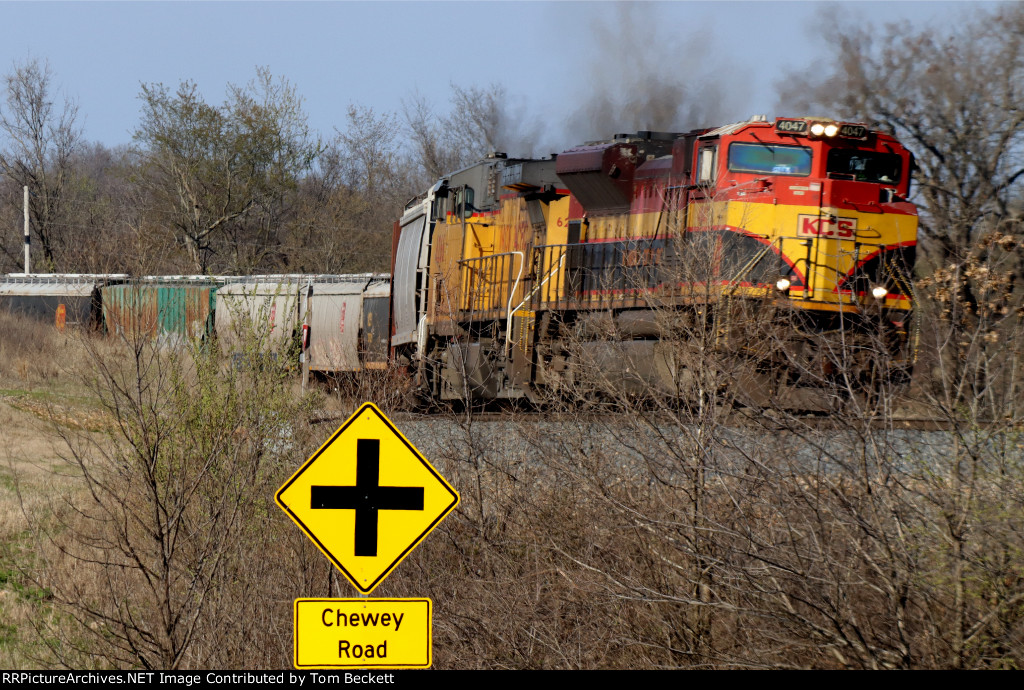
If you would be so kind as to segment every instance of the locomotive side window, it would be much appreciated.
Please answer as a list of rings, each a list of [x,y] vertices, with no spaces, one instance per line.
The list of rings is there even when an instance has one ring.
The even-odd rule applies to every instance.
[[[467,186],[457,190],[455,202],[455,212],[462,218],[470,218],[475,210],[474,203],[474,188]]]
[[[895,184],[899,182],[902,160],[898,155],[880,152],[838,148],[830,150],[827,157],[827,172],[830,177],[885,184]]]
[[[699,184],[709,184],[713,183],[715,176],[715,157],[716,147],[707,147],[700,150],[698,162],[698,170],[699,174],[698,181]]]
[[[811,170],[812,152],[809,148],[798,146],[758,144],[736,142],[729,146],[728,169],[734,172],[759,173],[778,175],[808,176]]]

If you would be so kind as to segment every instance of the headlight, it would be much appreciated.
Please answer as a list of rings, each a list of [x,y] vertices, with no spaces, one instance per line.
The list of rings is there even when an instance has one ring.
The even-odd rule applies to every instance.
[[[888,293],[888,289],[883,286],[876,286],[872,288],[871,293],[874,298],[880,300],[884,298]]]
[[[776,281],[776,286],[779,291],[785,291],[789,289],[791,285],[791,281],[785,277],[781,277]]]
[[[815,123],[811,125],[810,131],[812,135],[816,136],[820,136],[824,133],[826,128],[822,123]]]
[[[833,124],[828,124],[830,125],[825,126],[823,130],[826,137],[834,137],[838,133],[839,129],[837,125]]]

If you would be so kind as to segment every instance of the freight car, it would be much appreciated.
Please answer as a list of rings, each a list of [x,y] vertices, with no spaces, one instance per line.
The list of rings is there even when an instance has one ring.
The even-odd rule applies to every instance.
[[[304,376],[310,373],[333,374],[387,367],[387,347],[390,318],[390,276],[383,274],[355,274],[350,275],[271,275],[234,278],[231,284],[218,289],[216,301],[216,332],[223,351],[236,359],[248,345],[242,337],[255,337],[254,345],[262,351],[287,355],[292,349],[300,355]]]
[[[908,372],[914,357],[911,274],[916,244],[917,212],[909,198],[913,155],[890,135],[826,118],[754,118],[749,121],[682,133],[640,132],[578,146],[546,159],[517,159],[498,154],[444,177],[408,205],[394,232],[392,353],[409,369],[421,396],[437,399],[538,399],[579,384],[692,398],[698,369],[713,360],[731,370],[739,402],[757,406],[772,401],[797,408],[827,410],[836,403],[824,385],[839,378],[866,389]]]
[[[107,333],[123,336],[141,336],[154,338],[165,344],[176,344],[188,339],[206,339],[213,335],[213,319],[216,291],[228,279],[205,276],[180,276],[146,276],[104,286],[100,291],[103,327]]]
[[[387,368],[390,315],[390,276],[383,274],[327,275],[314,274],[230,276],[149,276],[62,274],[13,275],[0,278],[0,309],[33,317],[62,329],[68,326],[96,329],[115,337],[153,339],[163,346],[175,346],[187,341],[209,341],[215,338],[224,354],[237,360],[243,349],[252,345],[276,357],[283,353],[301,360],[306,372],[330,374]]]
[[[0,309],[49,323],[62,330],[67,326],[90,328],[98,328],[102,324],[101,291],[105,286],[119,283],[128,277],[122,274],[10,274],[0,279]]]

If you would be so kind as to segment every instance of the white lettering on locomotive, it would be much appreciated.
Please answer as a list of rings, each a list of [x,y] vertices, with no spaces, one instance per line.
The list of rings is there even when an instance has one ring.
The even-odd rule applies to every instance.
[[[807,122],[802,120],[777,120],[776,125],[776,131],[790,133],[802,133],[806,131],[807,127]]]
[[[858,138],[862,139],[866,137],[868,132],[867,128],[861,125],[848,125],[842,125],[839,130],[839,135],[844,137],[853,138]]]
[[[853,218],[822,215],[800,214],[798,218],[798,235],[803,236],[823,237],[843,239],[850,239],[855,236],[857,227],[857,219]]]

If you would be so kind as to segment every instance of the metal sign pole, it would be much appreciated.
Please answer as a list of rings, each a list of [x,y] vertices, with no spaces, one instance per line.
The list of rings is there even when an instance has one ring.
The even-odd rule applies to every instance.
[[[30,237],[29,214],[29,188],[27,185],[23,187],[23,212],[24,234],[24,271],[27,277],[30,273]]]

